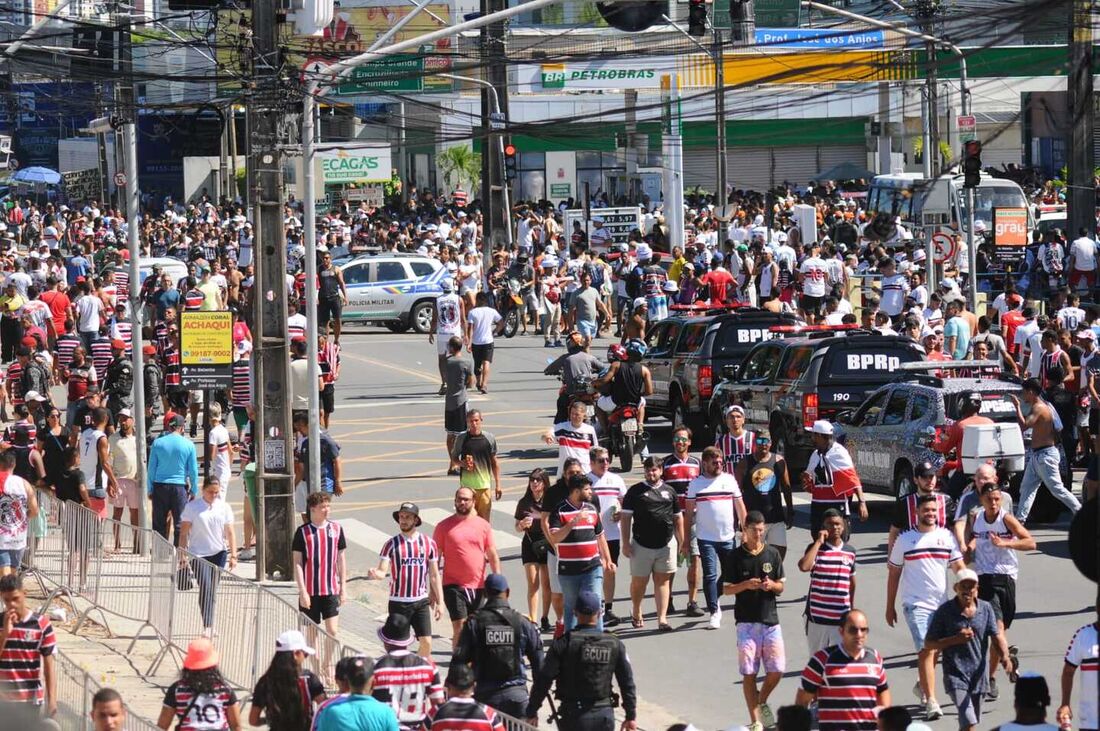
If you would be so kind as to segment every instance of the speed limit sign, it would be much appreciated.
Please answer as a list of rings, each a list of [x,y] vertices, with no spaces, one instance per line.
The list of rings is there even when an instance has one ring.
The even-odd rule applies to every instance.
[[[933,261],[937,264],[942,264],[955,256],[956,252],[956,246],[954,238],[949,234],[942,232],[938,232],[932,236],[933,256]]]

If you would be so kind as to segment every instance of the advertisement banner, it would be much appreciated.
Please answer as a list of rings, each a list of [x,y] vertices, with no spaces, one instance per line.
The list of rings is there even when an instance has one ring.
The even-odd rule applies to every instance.
[[[232,315],[229,311],[184,311],[179,313],[180,327],[180,358],[183,387],[191,389],[220,389],[232,387],[233,340],[232,333],[233,326]]]
[[[365,52],[375,40],[416,8],[413,4],[394,4],[365,7],[337,7],[332,23],[318,36],[295,35],[293,23],[283,24],[282,46],[291,50],[290,63],[307,73],[333,63]],[[432,74],[451,73],[455,39],[445,38],[420,49],[419,53],[409,55],[417,57],[417,64],[389,76],[399,76],[404,85],[397,87],[367,85],[362,94],[391,91],[408,91],[430,93],[450,92],[453,88],[453,81]],[[222,9],[218,11],[217,40],[217,60],[231,73],[218,75],[223,87],[239,87],[242,71],[242,60],[250,57],[241,47],[239,27],[249,23],[250,11]],[[392,43],[408,40],[453,25],[453,12],[448,2],[431,3],[390,39]],[[417,76],[417,89],[408,89],[413,73]],[[375,80],[384,74],[375,74]]]
[[[993,208],[993,239],[998,261],[1013,270],[1018,270],[1024,261],[1028,239],[1028,217],[1026,208]]]
[[[65,194],[70,202],[76,202],[94,200],[103,200],[102,189],[102,181],[98,167],[83,170],[61,173]]]
[[[355,184],[385,182],[391,180],[392,170],[391,149],[387,146],[380,147],[363,147],[348,149],[319,151],[315,155],[322,185]]]

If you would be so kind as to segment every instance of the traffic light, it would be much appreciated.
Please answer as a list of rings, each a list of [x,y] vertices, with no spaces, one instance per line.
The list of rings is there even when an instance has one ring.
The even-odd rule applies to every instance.
[[[688,25],[688,35],[700,37],[705,35],[707,22],[707,13],[705,0],[690,0],[689,4]]]
[[[964,188],[975,188],[979,186],[982,167],[981,156],[982,143],[977,140],[969,140],[964,145],[964,153],[962,166],[964,175]]]
[[[753,0],[730,0],[731,40],[736,43],[753,43],[755,34],[755,21]]]
[[[516,148],[513,144],[509,143],[504,146],[504,162],[505,176],[506,180],[511,181],[517,177],[517,162],[516,158],[517,152]]]
[[[667,10],[668,4],[662,0],[628,0],[624,2],[597,2],[596,7],[602,18],[612,27],[625,32],[638,32],[646,29],[660,20]]]

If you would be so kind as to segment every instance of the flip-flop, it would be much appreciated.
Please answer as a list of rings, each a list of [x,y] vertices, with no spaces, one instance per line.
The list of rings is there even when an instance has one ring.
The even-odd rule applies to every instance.
[[[1018,671],[1020,664],[1018,657],[1018,647],[1013,645],[1014,646],[1009,646],[1009,659],[1010,667],[1008,673],[1007,673],[1010,683],[1016,683],[1018,679],[1019,675]]]
[[[664,632],[670,632],[674,629],[669,623],[665,622],[663,623],[659,623],[658,627],[659,631]]]
[[[632,627],[636,629],[643,629],[645,625],[644,624],[644,619],[632,617]]]

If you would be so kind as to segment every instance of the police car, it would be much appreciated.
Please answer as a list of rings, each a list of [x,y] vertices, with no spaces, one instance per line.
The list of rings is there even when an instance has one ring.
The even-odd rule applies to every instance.
[[[836,415],[838,439],[849,451],[864,487],[880,488],[900,497],[914,490],[913,466],[926,461],[938,469],[944,465],[945,457],[932,449],[932,445],[953,421],[962,417],[961,408],[965,395],[975,391],[982,396],[981,414],[996,423],[1016,425],[1016,410],[1009,396],[1020,392],[1019,380],[1010,376],[987,378],[952,377],[940,378],[928,375],[904,375],[871,393],[859,409],[843,411]]]
[[[746,428],[753,431],[768,430],[774,443],[781,449],[792,473],[802,472],[813,447],[807,430],[818,419],[831,420],[842,410],[861,406],[870,393],[894,379],[900,364],[924,360],[924,349],[908,338],[859,329],[854,326],[811,326],[757,344],[736,367],[731,368],[727,380],[720,384],[711,400],[712,418],[716,418],[728,405],[737,404],[745,410]]]
[[[347,291],[348,301],[341,318],[344,323],[376,323],[384,325],[394,332],[406,332],[411,326],[417,333],[426,334],[430,331],[435,301],[442,293],[440,281],[447,276],[447,270],[438,260],[423,256],[398,253],[394,254],[358,256],[340,265]]]
[[[646,336],[648,351],[642,362],[650,371],[655,392],[646,398],[648,415],[669,417],[675,427],[686,425],[699,434],[696,443],[707,443],[713,438],[708,432],[723,421],[709,418],[711,394],[725,367],[738,362],[759,341],[781,336],[776,326],[797,327],[805,324],[795,315],[748,307],[699,308],[685,307],[674,310],[677,314],[654,323],[648,330]]]

